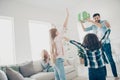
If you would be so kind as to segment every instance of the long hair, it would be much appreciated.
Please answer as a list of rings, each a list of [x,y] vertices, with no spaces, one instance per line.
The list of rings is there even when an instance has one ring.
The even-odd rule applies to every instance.
[[[51,30],[50,28],[50,42],[51,46],[50,47],[51,51],[50,49],[51,58],[51,62],[54,64],[55,63],[56,55],[56,51],[57,51],[54,40],[57,35],[56,36],[57,29],[56,28],[52,28]]]
[[[45,53],[48,53],[47,50],[43,49],[41,53],[42,61],[43,59],[46,63],[47,62],[47,58],[45,57]]]
[[[96,35],[97,34],[88,33],[90,34],[88,34],[84,37],[83,44],[85,47],[92,51],[93,51],[97,49],[101,48],[101,43]]]

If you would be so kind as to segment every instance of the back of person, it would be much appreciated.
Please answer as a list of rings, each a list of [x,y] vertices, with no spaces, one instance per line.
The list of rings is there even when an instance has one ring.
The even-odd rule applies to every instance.
[[[54,40],[55,44],[56,44],[57,52],[57,56],[55,57],[59,58],[63,58],[64,54],[63,45],[62,41],[63,39],[63,35],[60,34],[57,36],[56,37]]]
[[[103,51],[101,42],[104,42],[106,40],[110,33],[110,30],[107,30],[104,35],[102,39],[101,38],[100,42],[97,36],[97,35],[90,33],[85,36],[82,44],[74,40],[70,40],[66,38],[66,40],[78,47],[80,49],[82,49],[79,55],[82,53],[84,55],[83,59],[84,57],[84,65],[89,67],[88,70],[89,74],[88,72],[89,76],[89,80],[106,80],[106,70],[105,72],[106,67],[105,64],[110,62],[108,60],[108,59],[104,51]]]
[[[106,63],[108,63],[107,59],[106,61],[105,58],[106,60],[105,55],[101,48],[93,51],[89,50],[88,49],[86,55],[87,53],[87,58],[89,62],[88,65],[89,63],[89,68],[99,68],[105,66]]]

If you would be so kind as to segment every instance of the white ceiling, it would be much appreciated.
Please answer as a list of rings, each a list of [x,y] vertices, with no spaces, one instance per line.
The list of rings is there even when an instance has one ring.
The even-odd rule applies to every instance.
[[[102,6],[104,6],[109,7],[107,5],[109,4],[107,3],[115,5],[116,4],[120,4],[120,0],[15,0],[13,1],[18,1],[32,6],[40,8],[41,7],[47,8],[49,9],[53,9],[57,10],[55,9],[61,10],[67,7],[68,8],[77,10],[75,9],[80,9],[87,8],[85,9],[89,8],[93,8],[91,9],[98,8],[98,9]]]
[[[55,12],[56,10],[56,14],[58,12],[64,12],[65,8],[71,9],[70,10],[72,13],[73,11],[73,14],[81,11],[85,11],[83,10],[90,12],[92,14],[95,12],[99,12],[104,14],[104,15],[108,14],[108,10],[113,10],[113,12],[116,12],[116,10],[120,12],[118,9],[119,9],[120,5],[120,0],[12,0],[15,1],[19,1],[17,2],[23,3],[27,5],[29,5],[33,7],[38,8],[38,9],[43,8],[43,10],[49,10]]]

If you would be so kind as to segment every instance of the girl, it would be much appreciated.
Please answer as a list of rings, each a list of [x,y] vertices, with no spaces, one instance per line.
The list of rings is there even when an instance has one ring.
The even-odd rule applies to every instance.
[[[97,36],[94,34],[88,34],[84,37],[83,44],[80,43],[74,40],[70,40],[66,38],[67,42],[68,41],[79,48],[81,51],[81,52],[84,56],[84,62],[85,66],[89,66],[89,80],[106,80],[106,75],[105,68],[106,68],[105,64],[108,63],[108,60],[103,50],[102,49],[102,45],[101,43],[105,41],[108,37],[110,33],[110,30],[111,29],[107,30],[105,34],[101,40],[102,41],[99,41]]]
[[[43,68],[43,71],[46,72],[53,72],[54,71],[53,68],[50,63],[50,57],[47,51],[48,50],[43,49],[42,52],[42,59],[41,64]]]
[[[64,68],[63,61],[64,63],[64,53],[63,46],[62,42],[63,36],[64,31],[63,31],[67,26],[68,19],[69,15],[68,11],[66,8],[67,16],[63,25],[63,29],[62,32],[59,33],[57,29],[55,28],[50,29],[51,44],[51,53],[52,61],[54,65],[55,79],[56,80],[66,80],[66,78]]]

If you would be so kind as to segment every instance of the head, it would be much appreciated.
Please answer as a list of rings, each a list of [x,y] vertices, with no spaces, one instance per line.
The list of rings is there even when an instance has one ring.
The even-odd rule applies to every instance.
[[[99,13],[95,13],[94,15],[93,13],[93,19],[96,21],[94,22],[98,22],[99,24],[100,20],[100,14]]]
[[[52,28],[51,30],[50,28],[50,36],[51,40],[55,40],[54,39],[58,34],[58,32],[56,28]]]
[[[97,36],[95,35],[97,34],[88,33],[90,34],[88,34],[84,37],[83,44],[84,46],[90,50],[93,50],[91,51],[101,48],[101,44]]]
[[[42,59],[46,60],[47,59],[49,58],[49,54],[48,54],[47,50],[43,49],[41,55],[42,53]]]

